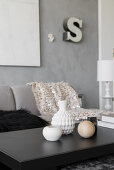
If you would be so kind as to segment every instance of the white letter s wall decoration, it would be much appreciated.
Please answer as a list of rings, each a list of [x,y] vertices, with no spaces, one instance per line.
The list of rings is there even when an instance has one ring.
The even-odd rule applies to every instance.
[[[65,31],[67,31],[63,33],[63,40],[67,41],[78,42],[82,39],[82,32],[80,28],[82,28],[82,20],[80,20],[74,17],[69,17],[71,18],[68,18],[64,21],[63,25]]]

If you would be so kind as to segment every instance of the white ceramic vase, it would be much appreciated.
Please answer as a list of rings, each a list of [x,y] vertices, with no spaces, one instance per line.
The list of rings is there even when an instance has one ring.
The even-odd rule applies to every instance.
[[[63,130],[63,134],[69,134],[73,132],[75,125],[75,120],[71,113],[67,110],[66,109],[66,104],[67,106],[66,100],[62,100],[64,101],[59,101],[59,111],[53,116],[51,124],[52,124],[52,126],[62,127],[60,128]]]
[[[51,141],[55,141],[59,140],[62,135],[62,129],[59,127],[50,126],[46,126],[43,130],[43,135],[46,140]]]

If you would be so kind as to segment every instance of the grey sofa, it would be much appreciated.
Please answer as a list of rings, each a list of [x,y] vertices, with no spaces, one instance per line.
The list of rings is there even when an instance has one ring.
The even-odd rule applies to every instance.
[[[37,108],[34,96],[32,90],[31,86],[22,85],[20,86],[12,86],[14,87],[6,86],[0,86],[0,110],[11,110],[9,111],[14,110],[25,109],[29,111],[33,114],[37,116],[41,117],[45,120],[47,121],[51,121],[52,116],[50,115],[45,116],[40,115],[40,113]],[[85,108],[85,99],[83,94],[79,94],[78,96],[80,100],[79,100],[81,107]]]
[[[52,117],[48,115],[47,117],[46,115],[44,116],[40,115],[40,113],[37,108],[34,96],[32,90],[31,86],[22,85],[20,86],[12,86],[14,87],[6,86],[0,86],[0,110],[4,110],[9,111],[14,110],[25,109],[29,111],[34,115],[38,116],[44,119],[45,120],[50,122]]]
[[[32,94],[32,90],[30,86],[16,86],[12,87],[6,86],[0,86],[0,110],[14,110],[23,109],[21,108],[31,111],[31,113],[35,115],[40,116],[38,111],[36,105],[33,93]]]

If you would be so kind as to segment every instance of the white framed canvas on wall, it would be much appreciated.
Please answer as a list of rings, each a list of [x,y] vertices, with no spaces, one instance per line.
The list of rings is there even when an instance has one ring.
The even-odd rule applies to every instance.
[[[39,22],[39,0],[0,0],[0,65],[19,66],[40,66],[40,43]]]

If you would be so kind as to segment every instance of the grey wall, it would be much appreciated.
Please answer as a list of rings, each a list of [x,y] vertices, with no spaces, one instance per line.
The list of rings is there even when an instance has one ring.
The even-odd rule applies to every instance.
[[[85,94],[87,105],[89,107],[98,107],[98,84],[96,80],[97,68],[96,62],[98,57],[98,28],[97,30],[98,24],[98,7],[97,0],[40,0],[40,18],[41,40],[41,67],[0,67],[0,84],[5,85],[13,85],[24,84],[28,82],[35,81],[53,81],[55,82],[60,81],[64,81],[68,82],[75,88],[77,92]],[[70,16],[74,16],[78,18],[83,20],[83,40],[78,43],[72,43],[66,42],[62,40],[63,26],[63,20]],[[54,43],[49,43],[47,37],[48,33],[53,33],[56,39]]]

